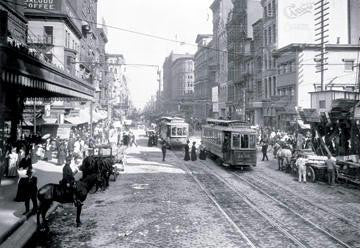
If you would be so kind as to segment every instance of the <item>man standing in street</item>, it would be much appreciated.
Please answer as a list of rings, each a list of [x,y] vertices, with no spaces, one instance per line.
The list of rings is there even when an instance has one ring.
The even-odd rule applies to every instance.
[[[334,160],[332,158],[330,154],[328,154],[328,158],[325,162],[327,168],[328,184],[332,187],[335,181],[335,174],[336,164]]]
[[[261,144],[262,142],[262,152],[263,156],[262,161],[264,161],[266,157],[267,162],[268,160],[267,152],[268,146],[268,139],[266,137],[262,140]]]
[[[22,214],[25,214],[29,212],[30,208],[30,199],[31,199],[33,206],[31,213],[36,213],[37,209],[37,190],[38,192],[37,185],[37,177],[35,177],[34,178],[33,173],[31,168],[29,168],[26,173],[27,177],[24,185],[25,193],[25,212]]]
[[[299,154],[299,158],[297,159],[296,164],[298,167],[298,172],[299,176],[298,180],[301,184],[302,180],[305,184],[306,182],[306,162],[307,162],[303,155],[304,154]]]
[[[161,145],[163,145],[161,147],[163,159],[162,161],[165,161],[166,153],[166,148],[167,150],[166,146],[166,142],[163,140]]]

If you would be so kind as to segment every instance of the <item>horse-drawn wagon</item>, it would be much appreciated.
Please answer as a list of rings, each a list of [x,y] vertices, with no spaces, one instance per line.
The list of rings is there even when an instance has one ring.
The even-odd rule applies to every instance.
[[[105,178],[110,178],[111,176],[115,182],[119,173],[117,166],[114,165],[118,162],[119,162],[118,150],[116,147],[112,147],[109,145],[101,145],[95,147],[89,151],[89,156],[95,159],[95,161],[100,161],[105,165],[107,165],[103,167],[107,169],[104,169],[104,173],[106,173]],[[108,185],[108,182],[106,182],[106,185]]]

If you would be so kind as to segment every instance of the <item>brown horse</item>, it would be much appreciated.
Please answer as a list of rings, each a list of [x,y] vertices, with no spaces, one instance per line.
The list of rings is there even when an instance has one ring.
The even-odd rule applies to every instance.
[[[47,184],[40,188],[38,191],[39,208],[37,214],[37,224],[40,228],[40,215],[41,213],[43,224],[47,230],[48,228],[46,218],[46,214],[49,209],[51,205],[54,201],[61,203],[73,203],[77,206],[77,211],[76,220],[77,226],[81,225],[80,217],[82,208],[82,202],[84,202],[90,189],[99,181],[99,174],[90,174],[86,178],[76,181],[76,185],[74,189],[72,189],[76,192],[67,189],[63,186],[59,184]],[[74,203],[73,196],[74,192],[76,196],[76,199],[80,202]]]

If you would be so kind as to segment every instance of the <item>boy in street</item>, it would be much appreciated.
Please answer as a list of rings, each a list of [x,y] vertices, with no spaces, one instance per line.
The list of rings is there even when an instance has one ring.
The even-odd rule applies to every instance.
[[[298,167],[298,172],[299,176],[298,180],[301,184],[302,180],[305,184],[306,182],[306,161],[308,161],[304,158],[303,154],[299,154],[299,158],[297,159],[296,164]]]

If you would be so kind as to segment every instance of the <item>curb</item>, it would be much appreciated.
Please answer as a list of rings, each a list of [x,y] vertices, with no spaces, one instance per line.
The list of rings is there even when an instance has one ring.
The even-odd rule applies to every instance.
[[[27,214],[16,222],[5,234],[0,237],[0,248],[24,247],[32,237],[35,233],[37,229],[37,218],[36,214]],[[50,208],[47,213],[47,217],[56,210],[60,203],[55,202]]]

